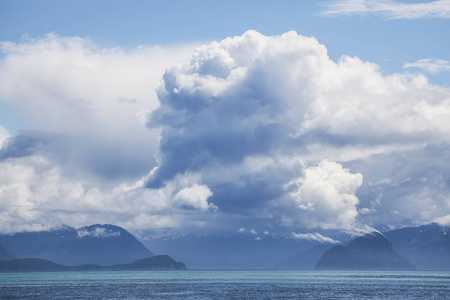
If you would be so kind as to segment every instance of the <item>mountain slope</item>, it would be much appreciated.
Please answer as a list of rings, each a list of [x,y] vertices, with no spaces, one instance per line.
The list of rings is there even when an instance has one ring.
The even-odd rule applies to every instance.
[[[433,223],[417,227],[411,227],[403,228],[382,233],[391,241],[391,243],[395,249],[420,269],[438,269],[436,270],[450,269],[450,228]]]
[[[17,257],[9,251],[2,245],[0,243],[0,260],[9,260],[16,259]]]
[[[77,229],[66,226],[54,230],[37,232],[25,232],[0,236],[0,243],[20,258],[38,258],[52,261],[56,263],[67,265],[98,264],[101,265],[108,265],[129,263],[136,260],[153,256],[153,253],[149,250],[132,235],[122,228],[114,225],[103,225],[97,224]]]
[[[403,270],[416,269],[409,261],[393,250],[392,245],[381,233],[374,232],[357,238],[351,241],[347,246],[341,245],[337,245],[325,252],[315,266],[316,269],[353,269],[388,270]]]
[[[318,260],[321,258],[325,251],[329,250],[329,249],[337,244],[322,244],[314,247],[305,251],[301,251],[296,253],[296,254],[285,260],[281,261],[272,266],[278,269],[313,269]]]

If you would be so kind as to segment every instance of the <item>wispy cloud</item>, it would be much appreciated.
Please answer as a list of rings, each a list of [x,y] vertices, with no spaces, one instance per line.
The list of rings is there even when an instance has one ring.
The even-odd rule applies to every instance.
[[[89,237],[106,238],[112,238],[119,237],[120,235],[120,231],[114,231],[103,228],[96,228],[92,230],[82,229],[78,230],[77,233],[79,238]]]
[[[319,233],[307,233],[303,234],[299,233],[292,233],[292,236],[296,239],[302,239],[314,241],[317,241],[321,243],[339,243],[339,241],[337,241],[329,237],[324,236]]]
[[[356,15],[375,14],[384,16],[390,19],[408,19],[431,18],[450,18],[450,0],[442,0],[410,4],[397,1],[387,0],[337,0],[324,3],[325,9],[322,13],[322,15],[330,16],[343,15]]]
[[[444,71],[450,71],[450,61],[445,60],[441,59],[436,59],[428,58],[426,59],[420,59],[415,62],[411,63],[405,63],[403,67],[406,68],[418,68],[423,70],[432,74],[435,74]]]

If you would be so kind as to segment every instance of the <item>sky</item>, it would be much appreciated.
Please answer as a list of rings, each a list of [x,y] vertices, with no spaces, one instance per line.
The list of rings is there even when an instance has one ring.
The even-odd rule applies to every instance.
[[[332,1],[26,1],[0,1],[0,233],[49,229],[64,224],[75,227],[98,223],[116,224],[132,231],[170,228],[185,232],[209,232],[294,233],[298,236],[319,237],[326,230],[361,232],[383,227],[413,226],[434,222],[450,226],[450,1],[337,0]]]

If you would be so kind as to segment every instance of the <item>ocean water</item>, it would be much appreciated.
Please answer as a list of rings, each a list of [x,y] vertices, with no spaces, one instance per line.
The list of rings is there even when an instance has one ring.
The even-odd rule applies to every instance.
[[[110,271],[74,272],[40,272],[0,273],[0,299],[440,299],[450,299],[450,271],[341,271],[311,270],[188,270],[186,271]]]

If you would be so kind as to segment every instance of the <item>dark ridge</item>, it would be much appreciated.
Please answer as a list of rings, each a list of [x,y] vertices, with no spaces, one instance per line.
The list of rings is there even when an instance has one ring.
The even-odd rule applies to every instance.
[[[182,270],[186,269],[185,264],[181,262],[177,262],[167,255],[160,255],[138,260],[130,264],[110,266],[111,269],[118,269],[141,270],[165,270],[169,269],[178,270]]]
[[[24,258],[26,259],[4,260],[0,260],[0,271],[6,272],[7,271],[48,271],[64,271],[72,267],[69,267],[54,263],[50,261],[41,259],[31,258]]]
[[[76,266],[68,266],[54,263],[50,261],[36,258],[30,258],[10,260],[0,260],[0,271],[3,272],[40,271],[81,271],[104,270],[180,270],[186,270],[186,267],[184,263],[175,261],[167,255],[161,255],[135,261],[130,264],[126,264],[107,266],[103,266],[92,264],[88,264]]]

